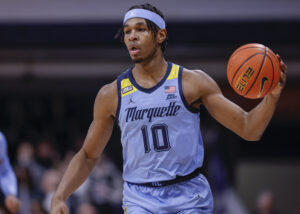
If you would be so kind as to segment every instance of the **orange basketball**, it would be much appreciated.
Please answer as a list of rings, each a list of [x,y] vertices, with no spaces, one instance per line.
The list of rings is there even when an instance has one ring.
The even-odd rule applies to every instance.
[[[232,54],[228,62],[227,69],[227,75],[229,83],[234,90],[239,94],[247,98],[256,99],[261,98],[273,90],[278,83],[280,79],[281,74],[279,61],[273,51],[267,47],[261,44],[252,43],[254,44],[247,44],[240,47]]]

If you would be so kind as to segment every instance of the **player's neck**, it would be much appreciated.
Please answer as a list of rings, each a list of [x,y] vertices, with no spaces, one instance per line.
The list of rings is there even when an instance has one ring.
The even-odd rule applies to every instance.
[[[150,80],[157,83],[163,78],[167,70],[168,63],[167,65],[167,63],[163,57],[156,57],[158,58],[153,58],[153,59],[147,62],[148,61],[144,61],[140,63],[136,63],[134,68],[133,69],[133,75],[137,81],[140,80]]]

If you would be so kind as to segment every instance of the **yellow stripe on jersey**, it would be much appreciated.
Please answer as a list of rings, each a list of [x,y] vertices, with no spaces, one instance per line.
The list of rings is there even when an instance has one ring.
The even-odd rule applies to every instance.
[[[121,95],[122,97],[130,94],[138,90],[134,87],[134,85],[130,82],[129,78],[127,78],[122,80],[121,81]]]
[[[167,80],[169,80],[173,79],[178,78],[179,70],[180,67],[178,66],[180,65],[172,64],[172,68],[168,77]]]

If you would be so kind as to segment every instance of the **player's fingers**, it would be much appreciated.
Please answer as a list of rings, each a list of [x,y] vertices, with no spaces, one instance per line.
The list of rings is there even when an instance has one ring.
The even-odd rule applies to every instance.
[[[63,206],[65,207],[62,207],[62,214],[69,214],[69,210],[67,206]]]
[[[59,209],[55,209],[49,213],[52,214],[69,214],[69,212],[68,208],[63,206],[64,207],[57,208]]]
[[[287,66],[283,61],[279,55],[280,54],[276,54],[277,57],[280,64],[281,71],[285,73],[287,72]]]
[[[283,87],[285,85],[286,79],[287,66],[286,65],[283,61],[279,55],[280,54],[276,54],[276,56],[278,59],[280,64],[281,74],[279,83],[281,87],[282,86]]]
[[[58,213],[55,212],[54,214],[66,214],[66,213],[63,208],[60,209],[56,212]]]
[[[287,65],[285,63],[281,62],[280,64],[281,68],[281,70],[283,73],[287,73]]]
[[[277,57],[280,62],[281,60],[281,58],[279,54],[276,54],[276,58]]]
[[[283,86],[285,85],[286,79],[286,74],[283,72],[281,72],[280,85]]]
[[[63,209],[64,208],[60,209],[57,213],[58,214],[69,214]],[[56,213],[55,212],[55,214],[56,214]]]

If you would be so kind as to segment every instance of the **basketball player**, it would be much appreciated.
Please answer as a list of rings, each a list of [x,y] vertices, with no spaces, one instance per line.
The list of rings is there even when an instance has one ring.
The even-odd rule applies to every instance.
[[[19,210],[20,206],[20,202],[17,197],[17,181],[15,173],[14,173],[7,155],[7,145],[6,140],[3,134],[0,131],[0,213],[4,214],[9,213],[17,213]]]
[[[124,186],[123,195],[123,207],[125,213],[134,214],[150,213],[161,214],[168,214],[179,213],[183,214],[198,213],[204,214],[213,213],[213,200],[209,185],[206,179],[200,172],[203,160],[203,144],[200,131],[198,110],[202,104],[214,118],[226,127],[245,139],[252,141],[260,139],[272,116],[277,102],[285,82],[286,65],[280,60],[282,72],[281,83],[250,112],[246,112],[223,96],[217,84],[205,72],[198,70],[189,70],[173,63],[165,61],[163,55],[167,33],[163,14],[150,4],[133,6],[124,16],[122,32],[124,42],[135,65],[123,73],[113,82],[103,87],[96,97],[94,109],[94,118],[91,124],[83,146],[72,160],[62,179],[52,200],[51,214],[68,213],[68,208],[65,201],[76,188],[87,178],[103,150],[111,135],[114,123],[117,120],[122,133],[121,138],[124,162],[123,169]]]

